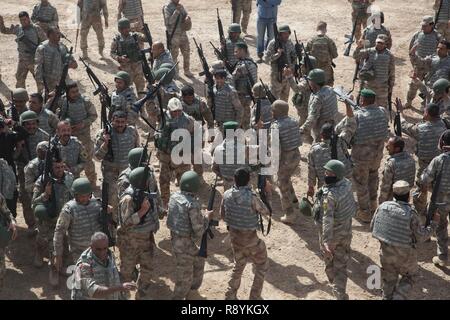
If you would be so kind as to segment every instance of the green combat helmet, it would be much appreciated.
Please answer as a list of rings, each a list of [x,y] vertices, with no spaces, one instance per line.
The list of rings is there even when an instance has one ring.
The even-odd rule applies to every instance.
[[[22,124],[28,121],[31,121],[38,120],[38,115],[33,111],[29,110],[24,112],[20,115],[20,125],[24,125]]]
[[[154,73],[154,77],[156,81],[159,81],[163,78],[166,73],[170,71],[170,68],[160,68]],[[162,83],[162,85],[168,85],[173,79],[175,75],[176,71],[174,68],[164,79],[164,80]]]
[[[0,220],[0,248],[5,248],[8,244],[12,237],[12,231],[7,229],[9,228],[1,222],[3,221]]]
[[[13,99],[16,101],[27,101],[29,100],[29,96],[27,90],[23,88],[16,88],[13,92]]]
[[[118,29],[120,30],[126,28],[130,28],[131,26],[130,21],[126,18],[120,18],[122,19],[118,20]]]
[[[331,160],[327,162],[323,168],[334,173],[336,176],[338,180],[342,180],[344,178],[345,174],[345,166],[341,161],[337,160]]]
[[[181,191],[192,192],[190,193],[195,193],[199,190],[200,186],[200,180],[198,174],[194,171],[186,171],[182,176],[180,180],[180,187]]]
[[[307,79],[315,83],[320,86],[324,85],[325,83],[325,72],[321,69],[317,68],[310,71],[307,77]]]
[[[72,185],[72,193],[76,195],[82,195],[91,194],[93,190],[91,184],[87,178],[79,178],[75,180]]]
[[[450,82],[446,79],[442,78],[434,82],[433,86],[433,90],[436,94],[440,94],[445,93],[450,86]]]
[[[146,179],[146,168],[144,167],[137,167],[130,172],[129,179],[130,183],[134,189],[145,189]]]
[[[136,148],[134,148],[129,151],[128,156],[128,162],[132,170],[142,165],[140,162],[143,154],[144,148],[140,147]],[[146,156],[145,154],[142,160],[142,161],[146,161]]]
[[[124,71],[121,71],[117,72],[114,79],[120,79],[124,81],[127,87],[128,86],[129,86],[131,81],[131,77],[130,77],[129,73],[128,73]]]
[[[312,207],[313,205],[307,197],[303,197],[299,203],[299,209],[302,214],[306,216],[311,216],[312,214]]]
[[[45,220],[49,220],[50,218],[49,213],[48,215],[48,210],[46,206],[42,204],[38,204],[34,209],[34,213],[37,218],[41,221]]]
[[[290,27],[287,25],[282,25],[278,27],[278,31],[279,33],[288,32],[290,34],[291,32]]]
[[[228,29],[228,33],[241,33],[241,28],[240,24],[236,23],[232,23],[229,27]]]

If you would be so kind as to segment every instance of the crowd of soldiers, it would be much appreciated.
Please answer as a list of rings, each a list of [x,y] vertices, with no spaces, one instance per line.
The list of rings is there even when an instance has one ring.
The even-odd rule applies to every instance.
[[[119,0],[117,19],[118,32],[111,41],[110,57],[117,62],[119,71],[114,75],[115,87],[110,96],[100,82],[95,84],[100,97],[102,128],[93,136],[91,130],[98,117],[96,103],[82,92],[78,82],[69,78],[67,69],[77,69],[79,65],[63,41],[56,9],[46,0],[33,7],[31,18],[25,10],[19,13],[20,24],[6,27],[0,15],[0,33],[16,35],[18,58],[16,89],[12,93],[9,109],[0,109],[0,291],[5,279],[5,253],[9,241],[16,238],[17,204],[20,200],[28,236],[35,238],[34,266],[41,269],[48,258],[50,284],[57,287],[65,266],[76,265],[71,299],[118,299],[131,297],[129,291],[137,289],[136,299],[147,298],[151,282],[156,233],[165,218],[169,230],[176,267],[174,299],[186,299],[202,285],[205,259],[199,252],[199,242],[205,238],[218,216],[212,207],[203,210],[198,195],[205,184],[203,163],[176,162],[172,154],[180,142],[171,140],[176,129],[184,129],[192,142],[196,131],[202,133],[215,129],[198,151],[192,144],[190,161],[209,143],[213,143],[211,171],[224,182],[220,216],[227,225],[235,263],[224,298],[236,299],[245,265],[250,261],[256,267],[249,299],[260,299],[268,264],[267,248],[256,230],[264,230],[263,216],[272,217],[271,197],[276,185],[281,196],[282,223],[294,225],[301,214],[314,216],[327,276],[336,299],[347,299],[347,264],[351,256],[352,218],[369,225],[373,236],[380,241],[384,299],[407,299],[417,272],[417,242],[428,240],[435,231],[438,254],[431,260],[436,266],[445,267],[448,260],[448,215],[450,211],[450,81],[449,33],[450,17],[450,0],[435,0],[436,18],[424,16],[421,29],[411,39],[409,54],[413,68],[405,105],[397,98],[395,135],[391,133],[389,122],[395,78],[395,58],[390,50],[393,41],[382,12],[369,11],[374,0],[350,0],[354,30],[352,37],[357,43],[353,56],[360,85],[357,99],[334,87],[334,59],[338,58],[337,45],[327,34],[327,22],[317,23],[317,34],[304,45],[292,40],[289,25],[278,25],[273,39],[269,39],[262,61],[252,60],[245,38],[251,7],[250,0],[233,1],[233,21],[220,48],[220,59],[204,67],[206,100],[190,86],[179,87],[175,81],[179,78],[178,55],[182,53],[184,76],[193,78],[190,68],[190,40],[187,33],[192,27],[191,17],[179,0],[169,0],[163,9],[167,43],[149,40],[141,0]],[[99,56],[105,60],[102,15],[108,28],[107,0],[78,0],[81,16],[80,49],[90,79],[87,36],[91,27],[96,31]],[[238,161],[239,155],[247,155],[252,145],[235,138],[241,129],[268,135],[267,146],[279,142],[277,173],[271,176],[261,174],[264,165]],[[307,157],[307,194],[299,200],[292,182],[303,160],[299,148],[304,143],[311,144]],[[403,118],[403,109],[411,108],[418,90],[422,99],[423,118],[419,123]],[[264,62],[270,66],[270,87],[258,81],[258,64]],[[154,141],[159,162],[159,178],[150,162],[148,141]],[[406,149],[402,132],[416,141],[416,160]],[[24,88],[29,71],[35,79],[38,92],[29,94]],[[98,182],[94,159],[101,162],[101,189]],[[119,249],[120,267],[116,266],[111,246]],[[389,154],[378,180],[385,147]],[[338,111],[338,100],[345,102],[345,116]],[[290,103],[296,108],[298,118],[289,115]],[[140,134],[147,134],[147,142],[141,145]],[[251,187],[258,175],[258,192]]]

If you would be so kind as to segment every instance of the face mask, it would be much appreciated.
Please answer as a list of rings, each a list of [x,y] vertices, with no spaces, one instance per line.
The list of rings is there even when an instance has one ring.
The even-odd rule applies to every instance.
[[[335,183],[338,181],[337,178],[338,177],[332,176],[325,176],[325,183],[328,185]]]

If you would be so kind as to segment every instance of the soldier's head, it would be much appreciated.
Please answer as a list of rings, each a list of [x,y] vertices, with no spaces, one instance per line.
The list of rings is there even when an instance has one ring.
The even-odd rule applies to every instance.
[[[70,122],[70,120],[61,120],[63,121],[59,121],[57,127],[57,134],[61,143],[64,145],[65,144],[68,142],[71,136],[72,132],[72,128]]]
[[[425,107],[424,112],[423,119],[427,121],[431,121],[439,118],[440,116],[440,106],[434,103],[430,103]]]
[[[157,41],[153,43],[152,47],[152,51],[154,58],[156,58],[160,56],[161,54],[165,52],[165,48],[163,42],[159,41]]]
[[[80,93],[79,89],[78,84],[76,81],[70,80],[66,82],[66,90],[68,98],[70,101],[74,101],[78,99],[80,97]]]
[[[338,181],[342,180],[345,176],[345,166],[341,161],[332,159],[334,160],[332,160],[328,161],[323,168],[325,169],[325,182],[327,185],[335,183]]]
[[[130,185],[135,189],[139,189],[141,190],[148,189],[149,175],[149,171],[144,167],[137,167],[130,172],[129,177]]]
[[[291,32],[290,27],[287,25],[282,25],[278,27],[278,31],[281,41],[285,42],[289,39]]]
[[[246,43],[242,41],[238,41],[235,46],[235,52],[234,52],[237,59],[242,59],[247,57],[248,55],[248,47]]]
[[[20,122],[21,126],[23,126],[28,133],[33,135],[37,132],[38,128],[38,123],[39,123],[37,114],[34,112],[30,110],[23,112],[20,116]]]
[[[445,130],[447,131],[444,131],[439,140],[439,142],[438,146],[440,150],[446,152],[450,150],[450,130]]]
[[[105,233],[101,232],[95,232],[92,236],[90,242],[90,247],[93,253],[98,259],[102,261],[106,261],[108,257],[108,252],[109,252],[108,248],[109,242],[108,236]]]
[[[234,41],[236,41],[239,37],[241,33],[241,28],[240,24],[236,23],[232,23],[229,27],[228,30],[229,38]]]
[[[128,72],[122,71],[118,71],[120,72],[117,72],[114,79],[115,83],[115,88],[116,86],[117,91],[121,92],[122,91],[129,87],[131,80],[131,78]]]
[[[430,33],[433,31],[434,27],[434,17],[432,16],[424,16],[422,20],[421,27],[423,32],[426,33]]]
[[[386,145],[386,148],[390,156],[391,155],[397,154],[403,152],[405,145],[405,141],[401,138],[403,137],[395,136],[389,139]]]
[[[438,45],[436,50],[437,54],[440,58],[444,58],[448,56],[448,53],[450,49],[450,42],[449,42],[445,40],[441,40]]]
[[[381,34],[377,36],[376,40],[375,49],[380,52],[386,49],[387,47],[387,36],[383,34]]]
[[[115,111],[112,116],[112,127],[119,133],[123,133],[125,130],[127,126],[127,116],[126,112],[118,110],[119,111]]]
[[[41,4],[44,5],[48,5],[49,4],[49,0],[41,0]]]
[[[288,103],[282,100],[277,100],[275,101],[274,101],[271,107],[272,115],[274,119],[276,119],[287,116],[289,111],[289,107]]]
[[[118,20],[118,30],[122,35],[127,36],[129,35],[131,27],[130,21],[126,18],[120,18],[122,19]]]
[[[325,35],[327,32],[327,23],[323,21],[320,21],[317,26],[316,29],[318,35]]]
[[[168,103],[168,109],[170,113],[171,118],[176,119],[180,117],[182,115],[183,111],[183,107],[181,101],[176,97],[174,97],[170,99]]]
[[[200,179],[199,175],[194,171],[192,170],[186,172],[181,176],[180,183],[180,190],[183,191],[193,193],[197,193],[200,188]]]
[[[52,176],[56,179],[60,179],[64,177],[65,170],[66,166],[64,162],[60,159],[53,158],[52,161]]]
[[[21,11],[19,14],[19,18],[21,26],[25,28],[29,26],[30,26],[31,22],[29,15],[26,11]]]
[[[42,111],[43,105],[44,100],[42,94],[38,93],[31,93],[29,97],[29,101],[28,103],[29,109],[37,113],[38,114]]]
[[[239,187],[247,186],[249,182],[250,178],[250,173],[248,169],[244,167],[242,167],[235,170],[234,177],[235,184],[238,188]]]
[[[449,93],[450,83],[447,79],[442,78],[442,79],[437,80],[433,85],[434,100],[437,101]]]
[[[376,94],[373,90],[369,89],[362,89],[360,93],[360,105],[363,107],[371,105],[375,103],[376,99]]]
[[[255,83],[252,89],[253,94],[256,99],[262,99],[266,97],[266,94],[263,86],[260,82],[256,82],[258,83]]]
[[[59,29],[56,27],[49,27],[46,33],[48,39],[51,43],[55,44],[59,43],[60,39],[61,39],[61,35]]]
[[[180,0],[172,0],[173,3],[177,5],[179,4]]]
[[[215,82],[218,87],[222,87],[225,85],[225,81],[227,76],[227,73],[225,69],[221,69],[223,70],[218,70],[213,72]]]
[[[324,86],[326,82],[326,76],[324,70],[318,68],[311,70],[308,74],[307,79],[311,88],[313,92],[316,92],[320,90],[320,88]]]
[[[302,72],[305,74],[307,74],[312,70],[316,68],[317,64],[317,60],[314,56],[310,55],[309,56],[309,60],[312,67],[312,69],[310,69],[305,60],[305,57],[302,58],[301,63]]]
[[[22,88],[17,88],[13,90],[13,99],[16,106],[19,110],[22,110],[26,108],[26,104],[29,100],[29,97],[26,89]]]
[[[77,178],[73,183],[71,189],[72,187],[72,192],[74,195],[76,202],[80,204],[84,205],[88,204],[93,192],[91,184],[87,178]]]
[[[182,98],[185,103],[189,105],[190,105],[194,102],[195,96],[195,92],[193,87],[189,85],[185,85],[181,90]]]
[[[42,160],[45,159],[48,148],[48,142],[46,141],[42,141],[37,144],[36,149],[37,157]]]
[[[398,201],[408,202],[409,200],[410,193],[411,187],[408,182],[407,182],[403,180],[398,180],[400,181],[396,181],[393,185],[393,197]]]
[[[128,155],[128,159],[129,165],[131,169],[134,169],[142,165],[142,163],[146,161],[147,159],[147,155],[143,154],[144,152],[144,148],[140,147],[136,148],[134,148],[129,151]]]
[[[332,124],[328,123],[327,123],[323,125],[320,132],[322,140],[330,140],[332,136],[333,130],[334,128]]]

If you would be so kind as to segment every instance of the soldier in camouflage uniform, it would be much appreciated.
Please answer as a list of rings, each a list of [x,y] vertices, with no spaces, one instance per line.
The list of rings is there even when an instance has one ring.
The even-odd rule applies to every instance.
[[[289,81],[282,74],[283,70],[280,70],[278,66],[278,60],[283,59],[286,64],[283,68],[288,67],[294,70],[296,57],[294,46],[289,37],[291,33],[290,29],[288,25],[283,25],[278,27],[279,38],[282,48],[277,48],[275,47],[277,39],[272,39],[269,43],[265,52],[264,59],[266,63],[270,63],[271,67],[271,75],[270,88],[275,97],[281,100],[288,101],[290,88]]]
[[[45,162],[46,154],[48,150],[49,146],[48,141],[41,141],[36,147],[36,151],[37,157],[33,159],[26,165],[24,169],[25,183],[25,190],[31,194],[33,193],[35,183],[39,176],[43,174],[45,166]]]
[[[200,187],[200,180],[198,175],[193,171],[188,171],[182,175],[180,183],[180,191],[172,194],[169,201],[169,207],[167,221],[167,226],[170,231],[172,248],[172,253],[175,258],[176,264],[176,278],[173,299],[178,300],[187,298],[190,292],[199,289],[202,283],[205,263],[205,259],[199,256],[199,249],[198,244],[202,236],[208,227],[209,222],[212,218],[213,211],[207,211],[205,216],[201,211],[201,205],[197,197],[197,193]]]
[[[450,19],[450,1],[448,0],[435,0],[435,2],[433,6],[433,10],[437,11],[436,12],[440,9],[439,14],[437,18],[437,21],[435,21],[436,27],[437,32],[438,32],[442,35],[444,39],[449,40],[450,40],[450,29],[449,25]]]
[[[71,135],[71,126],[69,121],[64,120],[59,122],[57,131],[57,135],[56,139],[57,143],[55,145],[59,152],[60,157],[64,162],[67,171],[71,172],[75,178],[79,178],[81,172],[85,169],[85,164],[88,159],[88,155],[84,146],[76,137]]]
[[[317,188],[321,188],[324,183],[324,170],[323,166],[334,157],[338,160],[344,163],[346,171],[345,175],[349,180],[352,175],[352,167],[353,165],[348,150],[352,138],[356,130],[356,122],[352,108],[348,105],[346,105],[347,111],[347,117],[337,124],[335,129],[332,124],[327,123],[323,125],[321,131],[321,141],[312,145],[308,154],[308,189],[307,196],[314,197],[314,189],[317,184]],[[333,153],[332,139],[335,139],[337,155],[334,155]],[[335,138],[332,137],[334,133]]]
[[[161,209],[160,205],[161,203],[156,180],[151,170],[141,167],[132,170],[129,176],[130,186],[126,189],[121,198],[119,204],[119,226],[117,232],[118,247],[120,252],[120,271],[122,280],[127,282],[132,281],[134,270],[139,263],[139,275],[137,281],[137,287],[138,291],[136,299],[142,299],[147,295],[151,280],[153,253],[155,244],[154,235],[159,229],[159,213]],[[137,197],[137,191],[146,192],[141,198]]]
[[[319,228],[319,240],[320,246],[325,262],[325,272],[331,285],[334,296],[339,300],[348,300],[348,296],[346,292],[347,277],[347,265],[350,258],[352,234],[352,218],[356,212],[356,205],[352,190],[352,185],[351,181],[345,178],[345,167],[343,163],[337,160],[331,160],[324,165],[325,173],[325,184],[320,190],[314,208],[314,219]]]
[[[53,91],[60,82],[64,65],[68,60],[69,68],[76,69],[78,65],[73,56],[69,55],[69,51],[65,45],[60,42],[61,35],[58,29],[50,27],[47,33],[48,40],[44,41],[37,49],[35,57],[35,77],[39,87],[44,87],[44,81],[46,81],[48,92]]]
[[[181,89],[181,95],[180,99],[183,107],[183,111],[190,116],[196,121],[202,123],[202,129],[205,122],[208,129],[214,129],[214,122],[211,110],[207,106],[207,105],[202,99],[202,98],[195,94],[193,87],[187,85]],[[200,177],[200,179],[203,179],[203,164],[194,164],[194,151],[192,157],[193,169]],[[202,149],[204,146],[204,140],[202,140]],[[204,133],[204,131],[201,132]]]
[[[46,185],[42,174],[36,181],[33,192],[33,208],[38,221],[38,234],[36,238],[36,250],[34,258],[33,265],[38,268],[43,267],[43,257],[49,258],[49,265],[53,268],[53,240],[55,229],[59,214],[66,203],[73,198],[71,191],[71,187],[74,180],[73,176],[70,172],[66,171],[64,163],[60,160],[54,159],[52,163],[52,168],[50,174],[50,180]],[[52,273],[48,278],[56,285],[58,283]],[[53,269],[50,269],[51,274]]]
[[[109,117],[110,118],[115,111],[124,111],[127,115],[128,124],[135,126],[138,119],[138,114],[132,109],[132,105],[136,102],[137,98],[133,89],[131,85],[131,81],[130,76],[127,72],[123,71],[119,71],[114,78],[116,90],[113,91],[111,95],[111,107]]]
[[[425,109],[423,119],[424,121],[415,124],[409,123],[404,119],[402,118],[401,122],[402,132],[407,135],[416,140],[417,144],[416,151],[416,155],[418,159],[418,168],[416,176],[416,183],[420,192],[417,190],[413,194],[414,205],[419,214],[425,214],[427,197],[428,193],[426,187],[420,185],[420,178],[423,172],[434,158],[442,152],[438,148],[438,142],[441,135],[447,128],[447,124],[439,117],[439,107],[435,104],[429,104]]]
[[[251,12],[252,12],[252,0],[233,0],[231,1],[232,5],[232,11],[233,23],[240,24],[241,27],[242,25],[242,30],[244,34],[247,34],[247,30]]]
[[[297,121],[288,115],[289,107],[288,103],[281,100],[276,100],[272,105],[272,112],[274,120],[271,125],[270,129],[271,133],[271,144],[275,143],[274,129],[278,131],[280,148],[279,151],[279,165],[277,173],[278,177],[277,181],[281,196],[281,203],[284,215],[280,220],[284,223],[290,224],[295,222],[297,217],[294,213],[294,207],[298,202],[291,179],[298,167],[300,162],[300,153],[299,148],[302,143],[301,136]]]
[[[164,64],[169,64],[173,65],[175,64],[170,51],[171,50],[165,49],[163,42],[157,41],[153,43],[152,50],[154,60],[153,69],[155,71],[156,71]]]
[[[59,120],[57,116],[53,112],[48,109],[44,107],[43,103],[44,101],[43,96],[39,93],[34,93],[29,96],[29,100],[28,109],[35,112],[38,116],[39,124],[39,128],[51,135],[55,133]]]
[[[119,200],[125,191],[130,185],[129,176],[132,170],[138,167],[143,166],[147,159],[147,155],[143,154],[145,148],[139,147],[138,148],[134,148],[129,151],[128,156],[128,162],[129,164],[127,168],[120,173],[117,184],[118,184],[118,194]]]
[[[103,59],[103,52],[105,45],[102,22],[101,18],[101,14],[103,14],[105,21],[105,28],[108,28],[108,15],[107,0],[78,0],[78,6],[81,11],[80,43],[80,47],[82,51],[82,57],[87,60],[88,56],[87,51],[88,47],[87,38],[91,25],[94,30],[96,34],[97,38],[99,54]]]
[[[363,30],[367,25],[367,21],[369,17],[368,9],[375,0],[348,0],[349,4],[350,2],[352,6],[352,22],[354,25],[356,20],[355,40],[359,40],[361,37],[361,30]]]
[[[251,93],[252,87],[258,80],[258,70],[257,65],[249,56],[247,44],[240,42],[236,44],[235,55],[238,60],[233,73],[234,86],[238,93],[239,98],[243,111],[241,126],[246,131],[250,126],[250,106],[252,102]]]
[[[60,99],[60,119],[63,120],[69,119],[72,129],[71,134],[79,140],[83,146],[87,155],[87,158],[84,167],[86,177],[88,178],[94,188],[96,187],[97,176],[93,159],[94,149],[94,144],[91,137],[91,128],[98,116],[94,105],[88,96],[80,94],[79,88],[77,82],[71,81],[67,83],[67,94]]]
[[[363,32],[362,39],[368,41],[369,43],[367,47],[371,48],[375,46],[377,37],[381,34],[386,35],[387,38],[386,43],[386,47],[391,51],[392,43],[392,39],[390,30],[383,25],[384,21],[384,12],[380,12],[372,15],[372,24],[366,28],[365,28]],[[379,22],[377,21],[379,18]]]
[[[235,67],[238,61],[238,58],[236,57],[235,52],[236,44],[241,42],[245,43],[244,39],[240,37],[241,33],[241,27],[240,25],[236,23],[232,23],[228,28],[228,38],[227,36],[225,46],[222,42],[221,45],[221,49],[226,51],[226,62],[233,68]]]
[[[36,25],[32,23],[27,12],[23,11],[19,13],[20,25],[12,25],[8,28],[5,27],[3,17],[0,15],[0,32],[4,34],[12,34],[16,35],[17,48],[18,52],[18,62],[16,74],[16,88],[25,88],[25,82],[29,71],[34,77],[35,73],[34,66],[35,66],[34,57],[37,47],[46,39],[44,32]],[[38,86],[38,90],[42,92],[42,87]]]
[[[22,88],[17,88],[13,90],[12,95],[13,101],[17,111],[19,118],[22,113],[28,111],[27,104],[29,97],[26,89]],[[12,120],[10,124],[14,127],[16,119],[13,119],[13,112],[12,108],[9,108],[6,113],[7,113],[7,117]]]
[[[371,223],[372,236],[380,241],[380,254],[383,300],[407,300],[418,272],[417,255],[416,246],[418,242],[422,242],[430,238],[435,229],[440,218],[438,213],[434,213],[432,225],[425,227],[420,225],[420,220],[416,211],[409,203],[411,185],[407,181],[399,180],[392,186],[393,192],[394,200],[381,203],[377,210]]]
[[[423,59],[434,54],[442,36],[434,30],[434,18],[431,16],[424,16],[422,23],[422,30],[415,33],[410,42],[409,49],[411,62],[414,70],[411,82],[409,84],[407,95],[407,100],[405,106],[407,108],[411,107],[412,102],[416,95],[417,91],[420,87],[420,82],[424,79],[429,67],[422,59]]]
[[[15,172],[15,168],[14,168],[8,163],[7,159],[0,158],[0,192],[4,197],[9,210],[10,206],[12,208],[10,210],[13,215],[15,214],[13,210],[16,208],[17,194],[17,181]],[[1,127],[1,119],[0,122],[0,136],[2,136]]]
[[[338,56],[337,48],[335,42],[330,38],[326,35],[327,31],[327,23],[322,21],[317,24],[317,35],[307,42],[306,51],[310,54],[315,57],[316,61],[316,67],[325,71],[326,77],[326,84],[333,87],[334,80],[333,59],[336,59]]]
[[[175,175],[178,182],[179,182],[183,173],[190,170],[190,163],[185,163],[175,164],[171,154],[173,150],[179,143],[179,141],[171,141],[172,132],[178,129],[182,129],[186,130],[190,133],[191,143],[193,142],[193,137],[195,121],[192,117],[183,112],[183,107],[181,101],[177,98],[174,97],[169,101],[167,110],[164,115],[166,122],[162,132],[155,134],[155,145],[158,150],[156,155],[160,162],[161,166],[159,180],[163,205],[164,209],[167,209],[170,195],[170,181],[173,173]]]
[[[249,170],[245,168],[240,168],[235,171],[234,178],[235,182],[231,189],[228,190],[224,193],[220,211],[220,215],[227,225],[229,229],[235,264],[231,276],[225,296],[227,300],[237,300],[237,292],[241,283],[241,277],[248,261],[254,264],[255,275],[249,297],[250,300],[262,300],[261,294],[263,287],[265,275],[268,269],[268,259],[266,246],[264,241],[257,236],[257,231],[260,227],[259,222],[259,215],[269,215],[269,210],[256,193],[249,187],[250,174]]]
[[[256,100],[252,107],[250,125],[255,129],[264,129],[268,130],[273,120],[271,105],[270,101],[267,97],[264,89],[261,83],[257,81],[252,89],[253,95]],[[257,110],[259,107],[259,119],[257,119]]]
[[[92,300],[96,299],[115,300],[123,300],[121,293],[127,293],[132,290],[136,290],[136,284],[127,282],[121,284],[119,272],[116,265],[114,254],[108,247],[108,236],[101,232],[97,232],[92,235],[90,243],[90,247],[83,252],[76,262],[76,267],[74,272],[71,296],[71,300]]]
[[[445,267],[448,262],[448,218],[450,210],[450,176],[448,173],[450,169],[450,130],[446,130],[442,135],[439,142],[439,146],[443,153],[435,157],[424,171],[420,179],[419,185],[421,186],[423,191],[435,184],[438,176],[441,172],[442,176],[439,188],[436,195],[436,200],[435,204],[440,215],[436,231],[437,245],[437,255],[432,260],[434,264],[441,267]]]
[[[393,185],[398,181],[402,180],[407,182],[412,187],[414,183],[416,168],[415,161],[411,154],[404,150],[405,144],[404,140],[398,136],[394,136],[389,139],[386,145],[386,148],[389,154],[389,158],[386,160],[380,185],[380,194],[378,199],[378,203],[381,204],[386,201],[391,201],[393,198]]]
[[[449,97],[450,82],[446,79],[439,79],[434,83],[432,88],[433,90],[432,94],[433,96],[431,102],[435,103],[439,106],[440,114],[446,121],[450,123],[450,95]]]
[[[119,70],[127,72],[129,75],[136,88],[137,92],[143,91],[145,86],[145,81],[142,66],[142,55],[140,50],[143,49],[144,43],[146,40],[142,34],[133,32],[130,31],[130,20],[123,18],[118,21],[118,29],[119,33],[112,40],[110,54],[111,58],[119,63]]]
[[[395,83],[395,58],[388,48],[386,47],[387,39],[386,35],[381,34],[376,37],[376,44],[374,48],[363,49],[364,40],[358,41],[356,50],[354,52],[353,56],[355,60],[359,62],[362,67],[359,73],[359,77],[362,81],[362,87],[373,90],[376,94],[376,102],[377,106],[387,107],[389,92],[391,92]]]
[[[377,206],[379,175],[378,171],[383,157],[384,144],[388,136],[389,131],[388,116],[386,109],[375,104],[376,98],[375,92],[369,89],[363,89],[360,94],[361,98],[360,104],[361,108],[355,112],[355,116],[357,124],[357,129],[352,144],[352,149],[351,156],[354,163],[353,174],[353,180],[356,190],[358,202],[358,218],[365,223],[369,223]]]
[[[59,19],[58,14],[56,8],[51,5],[48,0],[40,0],[40,4],[36,4],[33,8],[31,19],[33,23],[37,24],[40,27],[46,32],[51,28],[55,28],[58,27]]]
[[[174,61],[177,61],[179,50],[183,56],[183,63],[184,75],[188,77],[193,77],[193,75],[190,71],[190,46],[186,31],[190,30],[192,26],[191,19],[183,5],[179,4],[180,0],[169,0],[169,3],[163,7],[164,22],[166,27],[166,31],[170,36],[174,35],[168,45]]]
[[[54,265],[57,271],[62,272],[64,244],[66,233],[68,237],[69,250],[73,264],[77,261],[83,251],[89,247],[92,235],[96,232],[101,231],[102,227],[100,222],[102,207],[101,199],[92,198],[92,187],[88,179],[84,178],[77,178],[72,185],[72,193],[74,198],[66,203],[59,214],[56,224],[53,240],[53,249]]]
[[[28,134],[28,137],[17,145],[16,154],[17,173],[19,184],[19,194],[22,205],[24,217],[29,230],[34,230],[36,221],[31,207],[31,195],[26,191],[25,182],[24,167],[33,159],[37,157],[36,148],[39,142],[48,140],[47,135],[38,129],[38,119],[37,114],[32,111],[26,111],[20,115],[20,125],[24,127]]]
[[[0,194],[0,237],[2,238],[2,242],[0,244],[0,293],[3,288],[6,269],[5,257],[6,249],[8,243],[7,241],[3,242],[3,239],[8,238],[15,240],[17,234],[16,227],[16,222],[13,216],[8,208],[6,204],[6,200],[2,194]]]
[[[112,133],[106,133],[105,130],[100,130],[97,135],[96,138],[94,154],[97,159],[102,162],[102,169],[103,181],[109,184],[108,192],[109,204],[114,208],[113,219],[116,223],[118,220],[118,213],[117,209],[118,199],[117,180],[121,172],[127,168],[128,164],[128,159],[127,157],[130,150],[139,146],[139,135],[135,127],[127,125],[127,118],[125,113],[121,111],[115,111],[112,117]]]
[[[131,27],[131,31],[136,32],[142,32],[143,28],[143,17],[144,15],[142,5],[142,0],[118,0],[117,20],[119,20],[123,17],[129,19]]]
[[[311,132],[314,142],[318,142],[320,137],[320,130],[325,123],[330,123],[334,125],[337,120],[338,112],[337,103],[337,99],[332,87],[325,85],[326,80],[326,76],[324,71],[320,69],[312,69],[307,77],[309,85],[312,90],[312,94],[310,97],[308,107],[308,116],[304,124],[300,128],[301,133],[307,133]]]

